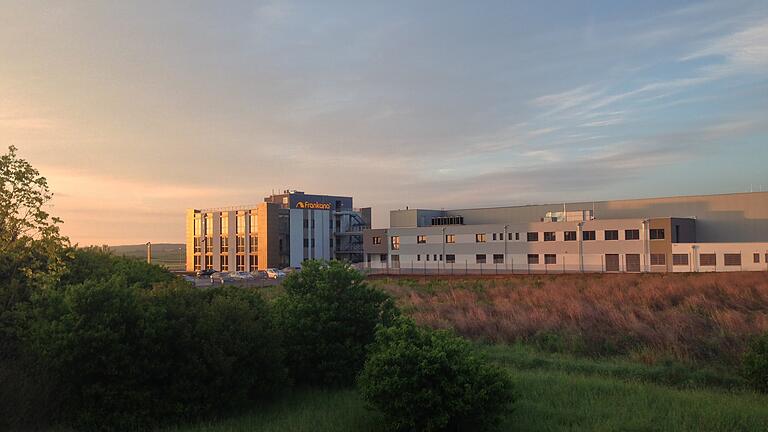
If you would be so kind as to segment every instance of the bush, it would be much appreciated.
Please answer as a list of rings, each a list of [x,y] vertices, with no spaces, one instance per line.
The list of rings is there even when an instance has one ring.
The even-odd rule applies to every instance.
[[[412,321],[401,319],[395,327],[378,329],[375,343],[358,381],[362,396],[369,404],[383,412],[396,431],[484,430],[496,424],[508,409],[513,399],[510,378],[500,369],[485,362],[468,342],[445,331],[437,331],[417,327]]]
[[[743,368],[745,377],[752,387],[756,390],[764,393],[768,393],[768,333],[754,339],[750,345],[743,358]]]
[[[365,360],[368,345],[373,342],[377,325],[390,323],[397,312],[393,302],[386,294],[365,284],[363,275],[349,266],[337,261],[328,262],[307,261],[301,271],[291,273],[284,282],[285,293],[275,301],[276,322],[282,332],[286,349],[286,361],[293,377],[299,384],[329,385],[336,386],[351,385]]]
[[[61,285],[70,285],[79,284],[91,280],[105,280],[117,275],[123,276],[128,285],[136,285],[142,288],[150,288],[155,284],[169,282],[174,279],[174,275],[161,266],[150,264],[140,259],[115,256],[110,251],[95,247],[73,248],[68,251],[66,262],[67,269],[61,280]]]
[[[51,290],[43,293],[34,300],[27,345],[39,361],[39,368],[58,378],[50,384],[63,396],[59,420],[87,430],[117,430],[140,429],[162,422],[186,420],[222,412],[251,400],[270,396],[283,385],[285,376],[278,336],[274,329],[265,302],[257,295],[244,290],[226,289],[197,290],[179,282],[151,290],[128,284],[124,276],[116,276],[106,281],[88,281],[59,291]]]

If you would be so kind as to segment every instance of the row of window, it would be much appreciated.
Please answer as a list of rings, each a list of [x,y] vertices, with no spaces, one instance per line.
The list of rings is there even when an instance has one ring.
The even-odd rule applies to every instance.
[[[236,258],[236,271],[246,271],[246,261],[245,256],[239,254]],[[229,264],[229,255],[220,255],[220,271],[230,271]],[[249,257],[249,263],[250,271],[254,271],[258,270],[258,255],[253,255]],[[213,256],[208,255],[204,257],[204,261],[205,269],[213,269]],[[202,256],[194,256],[194,270],[197,271],[202,269]]]
[[[742,266],[742,255],[739,253],[725,253],[723,256],[724,266]],[[699,266],[717,266],[717,254],[713,253],[701,253],[699,256]],[[678,266],[684,266],[689,265],[689,254],[673,254],[673,265]],[[758,264],[761,262],[761,253],[753,253],[753,263]],[[768,263],[768,253],[766,253],[764,258],[766,263]]]
[[[201,253],[202,249],[201,244],[205,242],[205,254],[213,254],[213,237],[198,238],[200,237],[194,239],[194,253]],[[245,236],[238,235],[236,238],[236,253],[245,253],[246,248],[245,245]],[[219,253],[224,254],[229,252],[229,237],[223,235],[220,239],[220,244]],[[258,250],[258,236],[254,234],[250,236],[249,251],[251,253],[256,253]]]
[[[624,234],[624,240],[640,240],[640,235],[639,229],[625,229]],[[651,240],[661,240],[665,238],[665,233],[664,229],[650,229],[649,236]],[[615,240],[619,240],[619,230],[604,230],[604,239],[608,241]],[[592,241],[596,240],[596,231],[592,230],[582,231],[582,241]],[[577,241],[577,231],[563,231],[563,241]],[[555,232],[543,232],[543,241],[556,241],[557,237]],[[539,232],[527,232],[527,242],[535,242],[539,241]],[[487,240],[487,233],[475,233],[475,243],[485,243]],[[399,250],[400,240],[399,236],[392,236],[391,240],[392,250]],[[504,233],[492,233],[492,241],[504,241]],[[455,243],[456,238],[455,234],[445,234],[445,243]],[[417,235],[417,244],[423,244],[427,243],[427,235]],[[519,240],[521,233],[507,233],[508,240],[512,241],[514,236],[514,240]],[[380,237],[374,237],[374,244],[381,244]]]
[[[557,264],[557,254],[544,254],[544,264]],[[432,257],[432,261],[443,261],[443,254],[424,254],[425,261],[430,261],[430,257]],[[475,264],[487,264],[487,254],[475,254]],[[527,260],[528,264],[539,264],[539,254],[527,254]],[[504,254],[492,254],[493,264],[504,264]],[[445,262],[451,264],[455,263],[455,254],[445,254]],[[417,253],[417,261],[422,261],[422,255]],[[398,259],[400,258],[396,255],[392,255],[393,260]]]
[[[238,211],[236,215],[236,234],[246,234],[246,217],[250,218],[250,232],[255,234],[258,230],[258,220],[256,210],[248,212],[244,211]],[[194,224],[194,230],[193,237],[201,237],[204,220],[205,236],[209,237],[213,236],[213,213],[206,213],[203,215],[195,215]],[[220,232],[223,237],[228,236],[229,230],[229,216],[227,212],[221,212],[219,221],[220,227]]]

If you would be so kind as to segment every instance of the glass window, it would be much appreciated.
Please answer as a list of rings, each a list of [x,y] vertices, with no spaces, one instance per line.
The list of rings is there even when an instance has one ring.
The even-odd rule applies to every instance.
[[[199,237],[195,237],[193,241],[194,243],[194,253],[201,253],[201,238]]]
[[[760,263],[760,254],[758,253],[754,253],[753,256],[753,262],[756,263]]]
[[[486,254],[476,254],[476,264],[485,264],[486,262]]]
[[[650,258],[651,265],[666,265],[666,255],[664,254],[652,254],[651,253]]]
[[[380,245],[381,243],[381,237],[377,236],[373,236],[375,237],[372,237],[372,244],[376,245]]]
[[[455,243],[455,235],[453,234],[446,234],[445,237],[445,242],[448,243]]]
[[[202,235],[202,222],[201,215],[199,214],[195,214],[194,219],[194,237],[198,237]]]
[[[545,254],[545,264],[557,264],[557,258],[556,254]]]
[[[399,236],[392,236],[391,239],[391,248],[394,250],[399,250],[400,246],[400,240]],[[393,258],[394,260],[394,255]]]
[[[451,263],[451,264],[455,263],[455,254],[446,254],[446,263]]]
[[[728,254],[724,254],[724,262],[725,266],[740,266],[741,264],[741,254],[740,254],[726,253]]]
[[[495,241],[497,240],[497,235],[496,233],[492,233],[492,240]]]
[[[250,233],[257,233],[258,231],[258,217],[257,210],[251,210],[250,213],[250,221],[249,219],[250,225]]]
[[[205,268],[208,269],[213,269],[213,256],[209,255],[206,255],[205,258]]]
[[[678,266],[686,266],[689,264],[688,255],[689,254],[673,254],[673,265]]]
[[[627,229],[629,230],[625,230],[625,240],[639,240],[640,237],[638,229]]]
[[[239,234],[245,234],[246,231],[245,226],[245,213],[240,211],[238,211],[236,217],[236,233]]]
[[[575,231],[565,231],[564,234],[564,240],[567,241],[576,241],[577,239],[577,232]]]
[[[699,259],[701,267],[702,266],[716,266],[716,254],[713,253],[709,254],[711,253],[706,254],[702,253]]]
[[[583,240],[586,241],[595,240],[596,238],[596,236],[595,231],[583,231]]]
[[[229,271],[228,258],[229,258],[228,255],[221,255],[220,257],[220,261],[221,265],[220,266],[221,270],[219,271]]]
[[[618,230],[605,230],[604,233],[605,240],[619,240],[619,234]]]
[[[519,241],[520,239],[520,234],[521,233],[517,232],[515,234],[515,240]]]
[[[213,214],[211,213],[206,213],[205,218],[205,230],[206,236],[213,236]]]
[[[253,272],[258,270],[258,256],[256,255],[251,255],[249,258],[249,263],[250,271]]]
[[[663,229],[650,229],[650,239],[653,240],[660,240],[665,238],[665,230]]]
[[[239,253],[244,253],[245,251],[245,237],[243,236],[238,235],[236,238],[236,252]]]
[[[486,234],[484,233],[479,233],[475,234],[475,241],[478,243],[482,243],[486,242]]]
[[[528,264],[539,264],[539,255],[537,254],[528,254],[527,256]]]
[[[422,244],[426,243],[426,236],[424,235],[418,235],[417,238],[417,242],[418,244]]]
[[[224,212],[223,211],[220,215],[220,233],[222,237],[227,236],[229,231],[228,226],[228,213]]]
[[[555,232],[544,232],[544,241],[555,241],[556,239],[556,237]]]
[[[493,263],[496,264],[503,264],[504,262],[504,255],[502,254],[493,254]]]
[[[224,254],[228,253],[229,247],[228,237],[224,236],[222,236],[220,240],[220,253]]]
[[[194,266],[194,270],[197,271],[201,270],[201,256],[197,255],[198,256],[194,256],[193,260]]]
[[[513,240],[513,233],[509,232],[511,233],[508,233],[508,239],[509,241]]]
[[[236,271],[245,271],[245,256],[243,255],[237,255],[236,258]]]
[[[527,241],[529,242],[533,242],[538,241],[538,232],[528,232],[527,235]]]
[[[251,254],[253,254],[257,253],[258,249],[258,236],[253,234],[249,237],[249,249]]]

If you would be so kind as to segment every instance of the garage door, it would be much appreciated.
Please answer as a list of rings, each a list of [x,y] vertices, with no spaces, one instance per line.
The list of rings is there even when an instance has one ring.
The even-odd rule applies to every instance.
[[[611,272],[619,272],[619,254],[605,254],[605,267],[606,271]]]
[[[640,254],[628,254],[624,257],[626,257],[626,271],[631,272],[640,272]]]

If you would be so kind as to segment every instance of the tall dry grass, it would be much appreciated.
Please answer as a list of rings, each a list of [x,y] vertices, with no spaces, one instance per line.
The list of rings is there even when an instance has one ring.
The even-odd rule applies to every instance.
[[[768,331],[768,273],[723,273],[719,274],[610,274],[521,276],[503,279],[469,279],[420,281],[387,279],[375,282],[396,297],[401,307],[419,323],[438,328],[451,328],[466,337],[499,343],[528,342],[553,351],[565,351],[596,355],[628,354],[649,362],[665,358],[689,361],[715,361],[735,364],[751,336]]]

